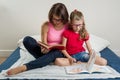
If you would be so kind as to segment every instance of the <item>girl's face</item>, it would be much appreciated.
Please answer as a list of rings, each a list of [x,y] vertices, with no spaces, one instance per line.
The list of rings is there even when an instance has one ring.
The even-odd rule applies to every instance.
[[[53,19],[53,23],[55,26],[59,26],[63,24],[62,22],[62,18],[61,18],[57,16],[53,15],[52,21]]]
[[[73,30],[77,33],[81,30],[79,29],[82,29],[83,25],[83,20],[81,19],[79,20],[73,20],[72,22],[72,26]]]

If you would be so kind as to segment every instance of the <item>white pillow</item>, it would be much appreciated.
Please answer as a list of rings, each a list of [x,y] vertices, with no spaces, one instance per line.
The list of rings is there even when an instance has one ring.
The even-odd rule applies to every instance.
[[[99,52],[110,45],[110,42],[107,40],[100,37],[96,36],[92,34],[90,34],[90,43],[92,47],[92,49],[93,49],[97,52]],[[18,46],[22,49],[26,50],[23,45],[22,40],[23,42],[23,38],[18,41]],[[41,40],[40,37],[41,39],[40,35],[33,35],[35,36],[30,36],[32,37],[38,41]],[[85,48],[86,48],[86,47],[85,46]]]
[[[110,42],[109,41],[102,38],[94,35],[92,34],[90,34],[90,43],[92,47],[92,49],[93,49],[97,52],[103,51],[102,50],[110,45]],[[85,47],[86,49],[86,46]],[[88,52],[88,51],[87,50],[87,52]]]
[[[92,34],[90,34],[90,43],[92,47],[92,49],[93,49],[97,52],[99,52],[110,45],[110,42],[107,40],[100,37],[96,36]],[[23,42],[22,44],[23,38],[18,41],[18,46],[22,49],[26,50],[24,47]],[[33,35],[35,36],[30,36],[32,37],[38,41],[41,40],[40,37],[41,39],[40,35]]]

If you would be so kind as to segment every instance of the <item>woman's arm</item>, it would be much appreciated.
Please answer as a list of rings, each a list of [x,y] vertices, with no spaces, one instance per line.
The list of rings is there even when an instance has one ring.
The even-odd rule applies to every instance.
[[[48,29],[48,22],[46,22],[42,25],[41,30],[41,39],[42,43],[48,44],[47,43],[47,39],[48,33],[47,35]],[[49,52],[49,46],[47,46],[48,49],[45,48],[41,46],[41,51],[42,53],[46,53]]]
[[[47,38],[48,26],[48,22],[46,22],[42,25],[41,30],[41,41],[46,44],[47,44]]]

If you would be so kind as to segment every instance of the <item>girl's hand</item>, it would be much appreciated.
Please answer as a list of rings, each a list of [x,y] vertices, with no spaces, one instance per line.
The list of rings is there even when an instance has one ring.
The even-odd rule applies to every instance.
[[[71,57],[72,58],[68,58],[70,62],[71,65],[76,62],[76,59]]]

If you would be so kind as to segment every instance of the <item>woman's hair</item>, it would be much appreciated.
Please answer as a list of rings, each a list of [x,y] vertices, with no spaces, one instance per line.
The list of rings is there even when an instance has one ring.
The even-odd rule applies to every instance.
[[[50,22],[53,23],[52,18],[53,20],[53,15],[60,17],[62,20],[63,24],[66,24],[68,21],[69,15],[67,9],[65,5],[61,3],[57,3],[53,5],[50,10],[49,13],[48,17]]]
[[[87,29],[86,31],[85,24],[84,17],[82,13],[82,12],[75,10],[71,12],[70,17],[70,24],[72,24],[72,21],[74,20],[78,20],[78,21],[82,19],[83,20],[83,24],[82,29],[81,28],[79,32],[80,36],[80,39],[86,39],[88,36]],[[72,29],[72,25],[70,27],[70,29]]]

